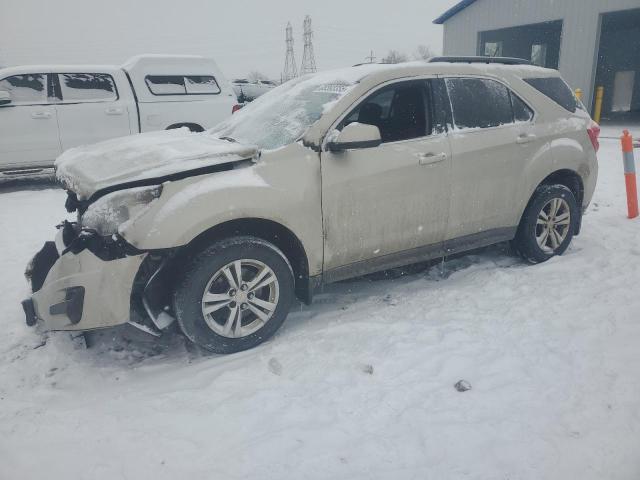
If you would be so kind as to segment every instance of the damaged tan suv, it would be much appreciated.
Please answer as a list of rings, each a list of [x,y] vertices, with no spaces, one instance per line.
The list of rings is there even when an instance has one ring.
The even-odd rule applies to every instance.
[[[77,214],[77,221],[61,223],[55,242],[47,242],[26,270],[34,293],[23,304],[29,326],[41,322],[46,329],[83,331],[129,323],[159,336],[175,319],[188,339],[213,352],[228,353],[251,348],[271,337],[282,324],[295,298],[311,303],[314,290],[322,284],[507,241],[531,264],[562,254],[580,230],[582,214],[593,194],[597,175],[598,128],[557,72],[512,59],[460,58],[444,57],[425,62],[396,65],[365,65],[298,78],[272,90],[211,131],[196,134],[181,130],[139,135],[66,151],[56,162],[58,178],[68,192],[66,209]]]

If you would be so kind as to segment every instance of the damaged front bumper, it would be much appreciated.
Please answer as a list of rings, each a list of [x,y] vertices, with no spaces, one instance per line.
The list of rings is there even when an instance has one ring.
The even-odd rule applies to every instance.
[[[130,321],[131,296],[135,278],[147,253],[138,251],[118,237],[101,237],[93,232],[80,231],[76,234],[74,225],[65,222],[58,232],[55,242],[49,242],[34,256],[25,273],[32,286],[32,297],[22,302],[28,326],[41,322],[46,330],[62,330],[81,331],[120,325]]]

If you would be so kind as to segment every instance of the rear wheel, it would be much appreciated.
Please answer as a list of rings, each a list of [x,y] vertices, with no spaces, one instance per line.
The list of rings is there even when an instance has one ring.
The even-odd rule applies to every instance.
[[[285,320],[294,297],[294,284],[292,270],[284,254],[273,245],[255,237],[237,237],[215,243],[193,257],[185,267],[174,296],[174,305],[177,319],[185,335],[196,344],[214,353],[233,353],[254,347],[271,337]]]
[[[523,258],[531,263],[541,263],[556,255],[560,255],[564,253],[570,244],[579,221],[580,211],[574,195],[570,189],[563,185],[543,185],[537,188],[524,213],[515,238],[512,243],[513,247]]]

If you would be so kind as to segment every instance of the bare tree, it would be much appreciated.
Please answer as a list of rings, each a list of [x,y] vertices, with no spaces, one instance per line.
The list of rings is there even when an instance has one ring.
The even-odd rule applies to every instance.
[[[390,64],[394,64],[406,62],[408,61],[408,56],[396,50],[390,50],[388,54],[381,61],[381,63]]]
[[[425,45],[419,45],[413,55],[413,57],[417,60],[426,60],[437,55],[435,53],[429,46]]]
[[[252,71],[247,75],[247,79],[251,82],[256,83],[259,81],[268,80],[268,77],[264,74],[258,71]]]

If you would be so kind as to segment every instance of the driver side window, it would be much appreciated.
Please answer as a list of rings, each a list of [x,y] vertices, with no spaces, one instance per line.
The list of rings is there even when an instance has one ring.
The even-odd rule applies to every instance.
[[[405,140],[423,137],[431,133],[431,127],[427,110],[427,96],[426,81],[407,81],[390,85],[379,90],[372,94],[357,106],[341,123],[340,130],[348,124],[356,122],[373,125],[379,128],[383,143]]]

